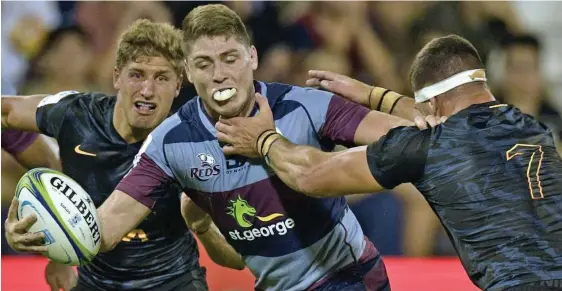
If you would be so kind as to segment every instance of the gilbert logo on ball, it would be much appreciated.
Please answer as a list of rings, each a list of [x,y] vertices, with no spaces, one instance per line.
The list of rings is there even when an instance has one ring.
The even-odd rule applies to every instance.
[[[45,244],[48,250],[44,255],[54,261],[65,265],[83,265],[89,263],[98,253],[101,243],[100,226],[96,208],[90,197],[80,185],[68,176],[54,170],[43,168],[39,168],[28,171],[19,181],[16,191],[16,196],[20,203],[17,212],[18,220],[34,213],[37,217],[37,222],[30,228],[29,232],[43,232],[45,236]]]

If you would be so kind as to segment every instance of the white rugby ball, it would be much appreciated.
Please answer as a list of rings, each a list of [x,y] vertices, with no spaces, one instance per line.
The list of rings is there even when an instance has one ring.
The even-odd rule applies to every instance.
[[[31,214],[37,215],[37,222],[30,228],[29,232],[43,232],[45,236],[45,244],[48,252],[42,254],[55,262],[67,265],[80,266],[89,263],[98,253],[101,243],[101,229],[95,205],[88,194],[79,184],[69,177],[55,170],[44,168],[37,168],[29,171],[21,178],[17,186],[16,196],[19,201],[19,206],[17,210],[18,221]]]

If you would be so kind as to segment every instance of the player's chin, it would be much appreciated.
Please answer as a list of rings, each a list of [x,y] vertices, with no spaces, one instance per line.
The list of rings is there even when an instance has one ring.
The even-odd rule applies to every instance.
[[[135,128],[144,130],[151,129],[152,129],[158,126],[166,117],[166,115],[154,113],[156,114],[146,115],[136,115],[136,116],[132,118],[131,126]]]
[[[217,112],[223,117],[226,118],[237,117],[244,108],[243,109],[244,105],[242,102],[233,101],[228,103],[221,106],[216,106],[218,107],[216,111]]]

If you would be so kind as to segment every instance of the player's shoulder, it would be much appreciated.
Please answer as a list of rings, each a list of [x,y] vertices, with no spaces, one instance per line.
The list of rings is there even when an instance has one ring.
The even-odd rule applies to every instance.
[[[386,141],[392,141],[397,143],[415,139],[429,139],[433,133],[437,132],[441,130],[441,125],[436,126],[438,127],[433,128],[429,128],[424,130],[420,130],[420,129],[414,126],[401,126],[393,128],[387,132],[387,133],[382,139]]]
[[[175,129],[182,126],[182,120],[179,115],[179,113],[175,113],[167,118],[161,123],[152,131],[150,135],[153,141],[154,140],[164,142],[165,138],[169,135],[169,133],[174,131],[174,129]]]
[[[207,141],[216,140],[215,136],[209,132],[203,124],[199,116],[199,112],[193,108],[198,104],[193,105],[192,102],[198,102],[194,100],[186,103],[180,110],[163,121],[159,126],[155,128],[151,134],[152,140],[163,147],[166,145],[175,144],[181,144],[185,146],[189,146],[193,144]]]
[[[299,103],[309,105],[307,104],[312,104],[320,102],[325,102],[330,100],[334,94],[330,92],[325,91],[314,88],[308,87],[295,86],[293,85],[285,93],[282,97],[283,100],[287,100],[295,101]]]
[[[114,102],[114,96],[110,96],[103,93],[95,92],[62,91],[55,94],[51,94],[42,99],[38,105],[38,107],[42,107],[48,105],[55,105],[59,104],[64,106],[73,107],[78,107],[86,109],[93,108],[97,108],[105,105],[109,103]]]
[[[522,112],[516,106],[505,104],[501,104],[496,101],[478,104],[475,104],[448,118],[446,124],[446,128],[443,132],[446,137],[458,137],[462,135],[477,135],[492,139],[496,139],[499,137],[505,137],[506,132],[518,133],[521,136],[529,136],[550,135],[551,130],[536,118]]]

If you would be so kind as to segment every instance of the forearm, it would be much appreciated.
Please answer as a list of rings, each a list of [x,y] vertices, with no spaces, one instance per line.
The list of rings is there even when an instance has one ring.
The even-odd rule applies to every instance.
[[[332,153],[326,153],[314,148],[307,146],[295,145],[283,137],[280,137],[272,143],[267,154],[267,159],[270,166],[284,183],[294,190],[307,194],[308,190],[303,186],[305,174],[310,171],[313,165],[319,164],[323,161],[329,159]]]
[[[407,96],[402,95],[391,90],[379,87],[373,87],[369,94],[367,103],[372,110],[380,111],[395,116],[403,118],[408,120],[413,121],[416,115],[415,107],[415,103],[414,99]]]
[[[2,128],[8,128],[22,130],[22,131],[39,132],[39,129],[36,123],[35,115],[37,106],[42,99],[48,95],[15,96],[6,96],[2,95],[1,100]]]
[[[147,207],[122,191],[115,190],[101,206],[97,210],[100,223],[101,243],[100,252],[108,252],[115,248],[125,235],[137,226],[150,214],[151,210]]]
[[[371,144],[379,140],[383,136],[387,134],[393,128],[401,126],[413,126],[414,123],[406,119],[390,115],[377,111],[370,111],[361,122],[357,128],[354,135],[354,144],[358,146]]]
[[[210,258],[217,264],[225,267],[240,270],[244,269],[245,265],[240,254],[237,253],[231,245],[227,243],[227,242],[220,232],[216,226],[212,223],[207,231],[201,234],[196,234],[199,241],[202,244]]]

